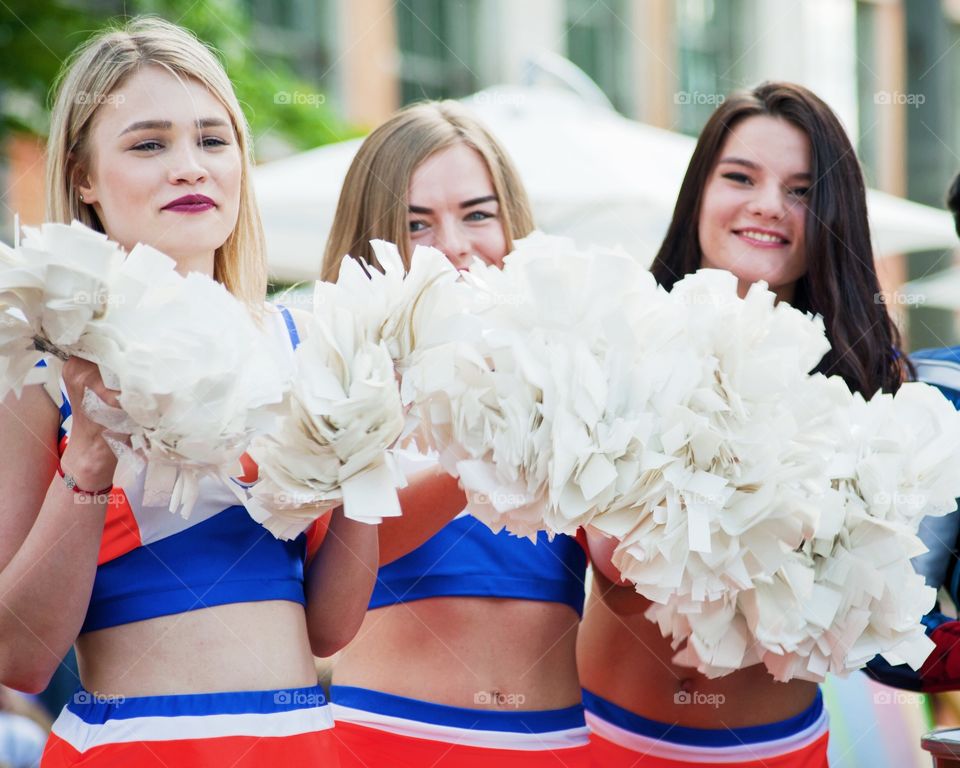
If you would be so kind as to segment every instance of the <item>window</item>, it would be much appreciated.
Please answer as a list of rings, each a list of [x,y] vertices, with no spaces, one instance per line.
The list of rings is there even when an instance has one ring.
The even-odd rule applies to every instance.
[[[676,106],[677,129],[690,135],[697,135],[723,97],[733,91],[753,84],[746,80],[750,54],[756,43],[752,21],[754,14],[749,13],[749,0],[679,0],[676,5],[676,28],[680,86],[674,98]]]
[[[628,0],[607,0],[600,2],[593,0],[567,0],[565,32],[568,58],[588,75],[604,92],[617,110],[626,115],[635,114],[633,71],[631,67],[631,53],[634,40],[630,29],[631,15]]]
[[[478,0],[403,0],[396,5],[398,39],[401,58],[400,76],[401,86],[401,99],[404,104],[423,99],[460,98],[476,91],[480,88],[479,65],[479,42],[477,32],[480,27],[480,9]]]

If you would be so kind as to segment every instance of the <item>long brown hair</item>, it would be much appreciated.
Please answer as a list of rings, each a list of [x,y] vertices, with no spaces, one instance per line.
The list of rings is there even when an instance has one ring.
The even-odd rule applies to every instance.
[[[369,240],[383,239],[397,244],[405,266],[409,266],[411,251],[409,244],[407,195],[411,178],[423,161],[437,152],[459,143],[465,144],[478,152],[488,167],[496,196],[500,204],[501,218],[508,251],[512,249],[512,241],[530,234],[534,225],[528,198],[518,173],[506,152],[488,130],[460,104],[454,101],[418,103],[399,110],[365,139],[351,165],[344,182],[324,257],[320,279],[331,281],[336,279],[342,259],[347,255],[379,268]]]
[[[728,135],[738,123],[752,116],[777,116],[802,130],[810,142],[812,183],[806,199],[805,229],[806,273],[796,284],[793,307],[822,315],[832,347],[816,369],[828,375],[840,375],[852,389],[870,398],[878,389],[893,393],[911,370],[908,359],[900,354],[901,337],[884,304],[875,266],[868,224],[864,181],[857,157],[838,118],[820,98],[800,85],[768,81],[750,91],[733,94],[713,113],[702,131],[683,181],[669,229],[651,269],[658,282],[669,290],[679,278],[700,268],[703,256],[697,232],[703,193]]]

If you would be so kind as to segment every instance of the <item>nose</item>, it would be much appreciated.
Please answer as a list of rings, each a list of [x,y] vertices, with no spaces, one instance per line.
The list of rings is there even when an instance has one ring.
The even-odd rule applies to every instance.
[[[203,159],[203,151],[189,142],[183,142],[169,155],[170,161],[168,172],[168,180],[173,184],[185,183],[190,184],[195,184],[206,179],[207,173]]]
[[[750,212],[760,217],[778,219],[782,218],[786,212],[786,201],[784,193],[779,183],[770,183],[757,188],[749,206]]]
[[[472,259],[472,248],[470,239],[457,222],[443,222],[437,229],[434,246],[444,253],[444,254],[453,265],[458,268],[468,267]]]

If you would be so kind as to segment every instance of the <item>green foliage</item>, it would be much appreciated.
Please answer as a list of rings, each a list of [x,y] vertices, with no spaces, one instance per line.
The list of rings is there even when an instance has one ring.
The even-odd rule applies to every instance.
[[[0,136],[12,129],[44,135],[47,129],[47,117],[44,111],[46,96],[64,60],[76,45],[83,41],[96,25],[89,13],[78,8],[76,4],[59,0],[4,0],[0,10],[0,94],[4,98],[0,110]]]
[[[305,83],[283,64],[262,59],[250,45],[252,23],[241,0],[127,0],[123,2],[71,2],[67,0],[2,0],[0,7],[0,136],[11,130],[24,130],[44,136],[48,127],[47,96],[65,57],[89,36],[109,24],[121,23],[126,15],[153,14],[187,27],[219,53],[257,138],[271,131],[300,150],[343,139],[353,134],[342,124],[315,85]]]

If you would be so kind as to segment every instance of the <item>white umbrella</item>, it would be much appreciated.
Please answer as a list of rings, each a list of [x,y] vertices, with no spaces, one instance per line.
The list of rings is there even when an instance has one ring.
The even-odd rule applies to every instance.
[[[550,233],[571,236],[581,244],[620,245],[647,264],[653,258],[668,225],[679,188],[695,143],[693,138],[633,121],[557,88],[500,86],[476,94],[464,101],[502,142],[516,163],[530,195],[538,227]],[[282,281],[316,279],[343,178],[361,141],[355,140],[319,148],[256,168],[256,189],[264,220],[272,275]],[[875,252],[880,255],[953,246],[956,238],[949,213],[871,190],[868,199]]]

